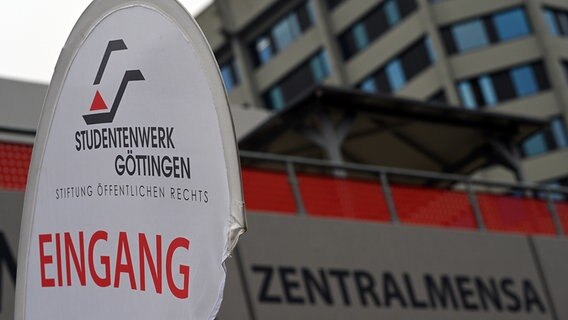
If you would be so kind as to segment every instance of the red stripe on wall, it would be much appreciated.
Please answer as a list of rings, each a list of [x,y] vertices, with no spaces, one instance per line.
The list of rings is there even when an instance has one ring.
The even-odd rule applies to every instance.
[[[352,179],[348,179],[309,175],[299,175],[298,177],[303,201],[307,212],[311,215],[324,217],[345,218],[385,222],[390,220],[390,217],[380,184],[374,182]]]
[[[7,143],[0,142],[0,189],[15,191],[24,191],[26,186],[29,167],[31,160],[32,146],[26,145]]]
[[[437,226],[461,228],[472,229],[477,229],[477,224],[467,194],[462,192],[431,188],[413,187],[396,185],[391,187],[395,204],[399,218],[403,223],[412,224]]]
[[[478,194],[477,198],[482,212],[486,227],[491,230],[510,232],[517,232],[531,234],[555,234],[555,230],[550,212],[549,212],[545,201],[532,199],[490,194]]]

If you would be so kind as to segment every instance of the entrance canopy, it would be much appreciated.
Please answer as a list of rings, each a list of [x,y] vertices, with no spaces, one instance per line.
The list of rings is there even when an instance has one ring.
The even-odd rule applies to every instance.
[[[287,108],[275,114],[255,130],[240,140],[240,149],[244,150],[331,160],[337,162],[351,162],[384,166],[464,174],[469,174],[482,167],[494,164],[501,164],[512,170],[519,180],[523,180],[517,147],[520,142],[546,125],[546,121],[491,112],[467,110],[462,108],[395,97],[329,87],[318,87]]]

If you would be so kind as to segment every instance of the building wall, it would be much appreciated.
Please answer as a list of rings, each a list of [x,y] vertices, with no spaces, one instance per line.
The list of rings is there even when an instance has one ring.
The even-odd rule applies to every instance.
[[[331,74],[320,82],[354,88],[375,71],[385,66],[418,39],[428,37],[435,56],[435,62],[417,74],[393,94],[421,99],[428,99],[443,90],[448,104],[457,106],[463,104],[457,86],[460,81],[473,78],[536,61],[540,61],[547,76],[549,87],[524,97],[504,100],[483,109],[489,112],[507,113],[547,119],[560,116],[566,125],[566,115],[568,103],[568,79],[560,61],[568,61],[568,38],[552,34],[544,14],[544,8],[568,10],[568,3],[561,0],[504,0],[492,1],[446,0],[442,1],[414,0],[416,8],[376,39],[371,39],[366,47],[348,59],[342,58],[340,37],[377,7],[386,6],[387,0],[344,0],[332,8],[327,7],[326,0],[294,0],[290,1],[262,0],[232,1],[218,0],[197,19],[202,24],[207,38],[211,29],[214,50],[233,56],[241,81],[230,94],[231,100],[241,104],[269,107],[266,101],[267,92],[309,58],[318,49],[325,49]],[[443,35],[443,29],[478,17],[485,17],[490,23],[493,15],[516,7],[523,8],[528,22],[529,34],[512,40],[500,41],[462,53],[449,54]],[[289,15],[295,8],[307,2],[311,9],[314,21],[312,26],[303,31],[284,49],[278,52],[265,64],[254,67],[254,53],[250,47],[258,37]],[[527,174],[533,181],[547,181],[568,176],[568,167],[552,152],[525,160],[524,167],[530,170]],[[547,165],[554,169],[532,171],[532,167],[539,167]],[[481,175],[492,178],[495,170],[491,168]],[[220,41],[219,28],[229,35]]]
[[[386,226],[379,224],[254,214],[249,216],[251,233],[242,238],[237,251],[228,262],[229,270],[224,301],[218,319],[379,319],[565,319],[568,310],[559,300],[565,290],[566,277],[561,268],[566,265],[565,253],[568,243],[563,239],[529,238],[522,236],[437,230],[421,228]],[[444,283],[448,285],[442,299],[434,293],[431,283]],[[492,286],[493,298],[489,300],[481,287]],[[517,306],[512,296],[521,297]],[[529,296],[530,303],[523,302]]]
[[[568,242],[565,237],[528,237],[523,235],[390,225],[378,223],[289,216],[273,213],[258,213],[249,215],[249,232],[242,237],[237,249],[227,263],[227,283],[218,319],[248,320],[253,319],[374,319],[378,318],[399,319],[549,319],[558,320],[568,318],[568,308],[564,302],[568,280],[566,273]],[[0,212],[2,216],[0,227],[0,320],[13,319],[15,280],[10,265],[16,259],[23,198],[23,193],[0,192]]]

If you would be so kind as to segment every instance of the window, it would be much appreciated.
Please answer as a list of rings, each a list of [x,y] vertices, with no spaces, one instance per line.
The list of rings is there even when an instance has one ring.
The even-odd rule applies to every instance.
[[[487,105],[493,105],[497,104],[497,97],[495,92],[493,83],[491,77],[487,76],[483,76],[479,78],[479,82],[481,90],[481,92],[485,101]]]
[[[396,92],[404,86],[406,82],[405,74],[404,73],[400,60],[396,59],[387,64],[386,69],[387,76],[389,81],[391,90]]]
[[[429,37],[425,37],[424,39],[413,45],[400,55],[400,58],[404,72],[406,78],[409,79],[414,77],[435,62],[433,53],[429,50],[430,48],[428,44],[430,43]]]
[[[487,16],[479,17],[445,27],[441,29],[442,37],[448,53],[453,54],[466,52],[477,49],[486,47],[491,44],[515,39],[525,37],[531,33],[531,29],[524,8],[514,8]]]
[[[500,41],[505,41],[514,39],[522,37],[526,35],[530,34],[530,28],[528,24],[528,20],[524,10],[520,8],[515,9],[496,14],[492,17],[493,21],[498,37]]]
[[[369,43],[369,41],[367,33],[362,23],[358,23],[360,24],[355,25],[353,29],[353,34],[356,48],[360,50],[366,47]]]
[[[315,82],[319,83],[329,76],[331,72],[329,67],[327,55],[325,51],[321,51],[316,57],[312,58],[309,62],[311,73],[315,81]]]
[[[376,79],[370,78],[361,83],[360,88],[362,90],[368,92],[377,92],[378,90],[375,80]]]
[[[284,99],[281,88],[277,86],[269,90],[268,96],[272,110],[279,110],[283,108],[285,104]]]
[[[297,38],[301,35],[301,31],[297,17],[295,14],[290,14],[289,16],[282,20],[273,27],[272,32],[272,36],[274,40],[276,49],[278,51],[282,51],[287,47]]]
[[[555,141],[558,148],[564,148],[568,147],[568,136],[565,123],[562,118],[555,118],[551,123],[551,129],[554,140]]]
[[[457,87],[461,98],[462,104],[465,108],[474,109],[494,105],[504,101],[529,96],[550,88],[542,62],[527,64],[488,74],[481,75],[472,79],[465,80],[458,82]]]
[[[555,35],[560,36],[568,37],[568,10],[563,10],[548,8],[544,9],[545,18],[549,27],[551,34]]]
[[[555,150],[568,147],[568,135],[564,121],[564,119],[560,117],[555,117],[545,129],[532,135],[523,141],[521,145],[521,152],[524,157],[530,157],[546,153]]]
[[[406,83],[434,63],[432,56],[428,48],[428,38],[425,37],[415,43],[398,55],[387,62],[384,67],[379,69],[371,75],[363,80],[357,87],[362,90],[369,92],[383,92],[387,93],[396,92],[406,85]]]
[[[460,52],[464,52],[481,47],[488,46],[489,42],[483,22],[478,20],[464,23],[457,25],[452,28],[452,33],[456,43],[457,48]]]
[[[463,81],[458,84],[458,90],[460,94],[462,101],[463,106],[467,108],[468,109],[475,109],[478,105],[474,94],[472,85],[470,81]]]
[[[437,60],[435,51],[430,37],[426,37],[426,48],[428,52],[429,57],[432,62],[434,62]]]
[[[229,62],[220,65],[220,69],[221,73],[225,86],[227,92],[230,93],[239,82],[239,79],[237,75],[236,69],[234,64],[234,60],[231,59]]]
[[[266,36],[261,36],[263,37],[260,37],[256,40],[255,47],[257,55],[258,63],[263,64],[267,62],[273,57],[274,53],[270,38]]]
[[[527,138],[523,144],[523,153],[525,157],[529,157],[544,153],[548,151],[547,142],[544,133],[538,133],[528,138]]]
[[[402,20],[416,9],[416,5],[415,0],[385,0],[363,17],[352,25],[337,38],[340,45],[345,61],[364,49],[372,42],[378,38],[394,26],[401,22]]]
[[[265,103],[268,109],[275,110],[279,110],[283,108],[296,98],[305,92],[310,90],[316,85],[321,82],[331,74],[331,70],[329,64],[326,52],[321,50],[281,80],[264,94]]]
[[[551,34],[556,35],[560,35],[560,30],[557,22],[556,17],[553,11],[549,9],[545,9],[544,14],[545,14],[545,18],[550,30]]]
[[[384,5],[385,12],[387,20],[390,26],[392,26],[399,22],[401,20],[400,11],[399,13],[398,3],[394,0],[387,0]]]
[[[305,2],[304,4],[290,12],[279,20],[267,31],[258,36],[249,46],[252,53],[253,61],[255,66],[261,66],[265,64],[273,58],[275,54],[285,49],[297,40],[307,29],[313,25],[314,21],[309,2]]]
[[[538,86],[532,66],[523,66],[511,70],[511,74],[516,92],[517,97],[522,97],[533,94],[538,92]]]

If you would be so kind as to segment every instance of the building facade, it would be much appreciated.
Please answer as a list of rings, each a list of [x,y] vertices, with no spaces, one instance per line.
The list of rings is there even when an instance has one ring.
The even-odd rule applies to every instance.
[[[568,175],[568,141],[566,132],[568,96],[568,3],[563,0],[509,0],[487,1],[455,0],[255,0],[239,1],[217,0],[197,18],[217,57],[232,103],[280,111],[308,90],[321,83],[373,92],[387,93],[426,100],[469,109],[477,109],[543,118],[550,121],[549,128],[529,138],[518,147],[527,181],[566,184]],[[508,173],[498,168],[489,168],[479,174],[485,178],[513,179]]]
[[[564,0],[286,0],[218,0],[197,18],[216,55],[231,100],[236,131],[244,151],[251,131],[265,142],[281,142],[287,150],[307,150],[287,137],[298,137],[299,125],[280,128],[307,113],[281,113],[266,120],[268,110],[301,111],[303,94],[310,91],[319,99],[309,106],[321,106],[326,95],[312,88],[321,84],[441,102],[434,106],[388,97],[387,109],[379,119],[371,102],[378,97],[351,91],[347,100],[332,94],[325,100],[350,112],[330,112],[328,127],[339,136],[371,136],[365,145],[351,143],[352,160],[372,155],[383,156],[381,167],[350,163],[342,165],[312,158],[315,148],[282,157],[281,148],[241,153],[243,188],[251,228],[227,264],[228,276],[225,297],[218,319],[379,319],[535,319],[552,320],[567,319],[568,269],[568,188],[561,191],[515,183],[486,181],[465,176],[478,168],[474,160],[470,171],[460,160],[464,154],[458,147],[476,148],[466,123],[476,122],[477,144],[491,143],[491,131],[505,132],[499,136],[513,137],[523,131],[502,121],[506,117],[470,112],[449,107],[548,118],[550,126],[542,132],[531,131],[514,142],[495,144],[504,164],[521,156],[525,180],[548,183],[566,183],[568,156],[566,125],[568,50],[568,2]],[[19,229],[32,145],[46,86],[0,79],[0,194],[0,319],[13,319]],[[504,180],[514,179],[510,170],[489,167],[478,175]],[[354,120],[349,118],[358,103],[365,114]],[[315,110],[303,124],[322,123]],[[440,166],[418,167],[419,153],[424,164],[439,162]],[[304,136],[313,136],[314,128],[304,126]],[[510,152],[509,147],[518,143],[518,155]],[[413,115],[396,119],[404,109]],[[393,134],[384,135],[386,125]]]

